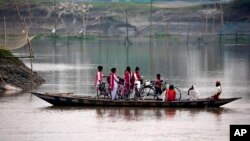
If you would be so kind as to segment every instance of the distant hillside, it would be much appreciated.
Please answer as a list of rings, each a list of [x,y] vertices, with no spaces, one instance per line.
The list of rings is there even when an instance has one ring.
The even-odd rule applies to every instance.
[[[235,22],[250,21],[250,0],[236,0],[231,3],[226,3],[222,5],[222,11],[219,3],[216,3],[216,9],[213,3],[201,5],[199,4],[190,6],[176,7],[172,7],[165,3],[154,3],[151,10],[150,3],[134,3],[130,2],[126,3],[116,3],[90,2],[80,3],[81,0],[75,0],[75,3],[67,2],[60,2],[60,0],[45,0],[41,1],[29,0],[29,6],[25,1],[15,0],[19,9],[21,17],[25,20],[29,29],[29,33],[33,34],[42,33],[51,33],[56,28],[56,33],[66,33],[77,34],[86,32],[88,35],[115,36],[127,36],[127,30],[130,36],[149,35],[152,29],[153,33],[169,32],[166,34],[173,34],[187,31],[188,25],[186,22],[195,22],[199,25],[192,29],[193,32],[199,32],[203,30],[201,24],[204,24],[205,22],[217,24],[217,28],[215,30],[219,31],[221,20],[221,15],[224,15],[224,22]],[[7,26],[7,32],[10,33],[20,32],[22,27],[17,14],[14,4],[10,1],[6,2],[8,0],[0,0],[0,23],[3,23],[3,18],[5,15]],[[3,28],[0,27],[0,34],[3,33]],[[126,23],[126,12],[128,19],[128,23]],[[89,6],[89,10],[85,9]],[[152,22],[149,21],[151,17]],[[160,7],[155,6],[156,4]]]

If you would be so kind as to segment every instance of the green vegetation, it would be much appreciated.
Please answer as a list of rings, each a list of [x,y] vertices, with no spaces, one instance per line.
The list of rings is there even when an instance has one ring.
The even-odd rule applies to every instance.
[[[169,34],[162,32],[158,33],[155,33],[155,38],[169,38],[171,36]]]
[[[3,63],[1,61],[3,61],[5,65],[6,64],[14,64],[20,66],[18,65],[23,65],[23,63],[10,52],[12,51],[0,49],[0,59],[0,63]],[[7,58],[5,59],[2,58]]]
[[[248,35],[240,35],[234,34],[236,35],[224,35],[222,38],[222,43],[226,43],[229,44],[227,43],[238,44],[249,44],[250,38],[250,36]]]
[[[14,57],[12,53],[8,50],[6,50],[0,49],[0,58],[9,57]]]
[[[51,34],[53,33],[46,35],[38,35],[40,36],[36,39],[38,39],[42,37],[43,37],[53,40],[95,40],[97,37],[93,35],[86,35],[85,37],[82,35],[76,35],[60,34],[61,35],[57,34]]]

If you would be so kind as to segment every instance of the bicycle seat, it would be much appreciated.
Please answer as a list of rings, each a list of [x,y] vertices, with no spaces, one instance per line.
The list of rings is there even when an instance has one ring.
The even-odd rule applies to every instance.
[[[146,81],[145,84],[145,86],[147,86],[151,85],[150,81]]]

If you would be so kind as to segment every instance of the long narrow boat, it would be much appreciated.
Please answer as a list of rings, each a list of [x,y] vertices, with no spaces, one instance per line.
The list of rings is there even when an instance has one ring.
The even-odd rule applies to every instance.
[[[158,101],[154,100],[120,100],[100,99],[91,97],[83,96],[79,96],[68,93],[60,93],[54,94],[50,93],[46,93],[30,92],[34,95],[44,100],[53,105],[58,106],[93,106],[114,107],[165,107],[194,108],[215,107],[219,107],[235,100],[240,99],[240,97],[232,98],[225,98],[217,100],[207,99],[202,99],[193,101],[187,100],[181,100],[169,102]]]

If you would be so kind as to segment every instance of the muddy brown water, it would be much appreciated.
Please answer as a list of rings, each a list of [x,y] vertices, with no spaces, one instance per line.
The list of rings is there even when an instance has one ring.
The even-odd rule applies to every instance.
[[[250,118],[250,92],[249,88],[250,84],[250,45],[244,45],[238,46],[227,44],[220,45],[216,43],[212,44],[211,43],[205,44],[191,43],[188,47],[183,43],[177,43],[178,39],[173,39],[169,41],[165,39],[157,39],[152,41],[151,47],[147,38],[133,38],[133,45],[127,48],[123,44],[123,39],[118,39],[106,38],[101,40],[77,41],[57,40],[55,41],[44,39],[32,41],[36,57],[33,63],[34,68],[47,82],[33,91],[46,92],[70,92],[81,95],[86,95],[95,96],[95,91],[93,86],[95,77],[96,68],[99,64],[104,66],[104,74],[109,74],[111,68],[116,67],[118,76],[123,76],[126,66],[131,66],[132,70],[138,65],[141,69],[141,73],[145,79],[152,80],[158,72],[161,74],[163,79],[173,84],[182,90],[183,99],[188,98],[186,94],[189,87],[194,83],[198,88],[203,97],[208,97],[213,93],[216,79],[221,81],[223,90],[222,97],[241,97],[243,98],[228,104],[220,108],[190,109],[182,108],[177,109],[173,108],[127,108],[115,107],[111,108],[99,107],[55,107],[28,93],[15,95],[10,93],[1,94],[0,99],[0,141],[36,141],[59,140],[63,141],[74,140],[100,140],[98,141],[109,140],[113,141],[122,140],[144,140],[149,141],[153,140],[194,141],[225,141],[229,140],[229,126],[232,124],[249,124]],[[23,48],[14,52],[17,56],[27,54]],[[23,60],[29,67],[29,60],[25,59]]]

